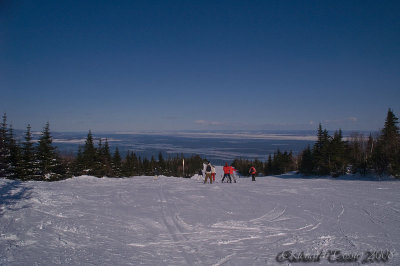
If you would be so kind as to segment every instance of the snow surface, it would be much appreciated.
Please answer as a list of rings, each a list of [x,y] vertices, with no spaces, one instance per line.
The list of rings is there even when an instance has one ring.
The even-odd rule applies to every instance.
[[[330,250],[340,250],[344,253],[358,253],[387,249],[393,251],[393,257],[384,265],[400,265],[399,251],[400,247],[400,182],[392,180],[381,181],[347,180],[301,178],[293,174],[276,177],[259,177],[255,183],[249,178],[240,178],[236,184],[219,183],[205,184],[195,176],[191,179],[187,179],[161,176],[157,181],[152,177],[138,177],[118,179],[83,176],[58,182],[23,182],[0,179],[0,265],[220,265],[289,265],[288,261],[278,264],[276,257],[278,253],[286,250],[301,251],[316,254]],[[319,265],[329,265],[327,258],[322,258]],[[318,263],[292,263],[291,265],[313,265]],[[220,181],[222,168],[217,167],[217,176]],[[346,263],[340,265],[360,265],[361,260],[356,263]]]

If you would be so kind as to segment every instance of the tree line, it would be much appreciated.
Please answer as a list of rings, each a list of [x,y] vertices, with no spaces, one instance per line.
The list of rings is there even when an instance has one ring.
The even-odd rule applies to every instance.
[[[317,140],[312,147],[309,146],[301,152],[298,156],[294,156],[292,152],[280,152],[279,150],[272,155],[269,155],[267,161],[240,159],[235,159],[232,164],[238,171],[242,175],[247,175],[250,167],[254,165],[258,172],[267,175],[279,175],[287,172],[297,170],[300,174],[320,176],[330,175],[335,177],[349,173],[365,175],[370,173],[381,175],[391,175],[396,177],[400,177],[400,136],[398,123],[398,119],[390,108],[388,111],[383,129],[375,136],[370,133],[368,136],[355,132],[345,139],[340,129],[329,135],[328,131],[319,124],[317,132]]]
[[[345,174],[346,172],[357,173],[364,175],[371,173],[375,173],[379,175],[391,175],[396,177],[400,177],[400,136],[398,124],[398,119],[390,108],[388,111],[383,129],[375,136],[370,133],[368,137],[358,133],[354,133],[346,140],[343,139],[341,130],[335,131],[333,136],[329,135],[327,130],[322,128],[320,123],[317,135],[317,140],[313,147],[309,147],[302,152],[299,158],[299,172],[308,175],[328,175],[337,176]]]
[[[101,138],[96,147],[91,131],[89,131],[84,145],[79,147],[77,155],[72,157],[60,156],[53,144],[48,122],[44,127],[36,144],[33,140],[30,124],[27,128],[23,142],[16,142],[12,127],[7,125],[7,117],[4,113],[0,129],[0,177],[25,180],[58,180],[85,174],[100,177],[125,177],[142,175],[191,176],[203,168],[203,164],[206,160],[197,155],[186,158],[181,154],[174,157],[164,158],[161,151],[156,160],[153,155],[150,159],[138,157],[134,152],[128,152],[125,158],[122,158],[117,147],[112,155],[107,139],[103,143]],[[340,129],[334,132],[332,136],[320,124],[317,133],[317,140],[313,146],[309,146],[296,156],[291,152],[277,150],[274,154],[268,156],[267,161],[240,159],[235,159],[232,164],[240,174],[246,176],[251,166],[255,166],[257,172],[266,175],[277,175],[296,170],[305,175],[326,175],[339,176],[348,172],[362,174],[375,173],[379,175],[392,175],[400,178],[400,136],[397,117],[389,108],[383,129],[375,136],[371,134],[365,136],[359,133],[353,133],[349,138],[345,139]],[[185,160],[185,169],[183,169],[183,160]]]
[[[244,176],[248,176],[250,167],[254,166],[259,174],[270,175],[278,175],[289,172],[289,171],[293,171],[297,169],[296,160],[295,156],[294,156],[292,151],[288,152],[286,151],[282,152],[278,149],[273,155],[269,154],[267,161],[264,162],[257,159],[253,161],[246,159],[235,159],[232,164],[239,173]]]
[[[203,167],[203,160],[199,155],[195,155],[185,158],[183,154],[177,155],[174,157],[165,158],[160,151],[157,161],[153,155],[151,159],[138,157],[134,152],[128,152],[124,160],[122,158],[117,147],[112,155],[106,138],[103,145],[101,138],[96,148],[95,146],[92,133],[89,130],[84,147],[79,147],[77,156],[71,163],[71,171],[74,176],[85,174],[100,177],[104,176],[111,177],[122,177],[146,175],[160,175],[181,177],[193,175]],[[185,167],[182,165],[185,160]]]
[[[33,140],[30,124],[28,125],[22,142],[17,142],[14,135],[12,126],[7,126],[7,117],[4,113],[0,129],[0,177],[12,179],[54,181],[81,175],[92,175],[98,177],[126,177],[144,175],[160,175],[181,177],[186,176],[192,176],[203,168],[204,159],[197,155],[185,158],[182,153],[174,157],[164,158],[160,151],[157,160],[153,156],[149,159],[138,156],[133,152],[128,152],[125,158],[121,157],[118,146],[112,154],[107,139],[103,143],[101,139],[95,146],[93,134],[89,131],[84,146],[79,146],[77,155],[71,157],[61,156],[53,145],[49,124],[48,122],[43,129],[37,142]],[[186,163],[183,167],[183,159]]]

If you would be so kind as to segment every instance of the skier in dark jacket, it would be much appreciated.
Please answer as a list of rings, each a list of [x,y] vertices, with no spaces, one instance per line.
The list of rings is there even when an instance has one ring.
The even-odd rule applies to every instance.
[[[159,174],[159,172],[157,168],[154,168],[154,176],[153,180],[158,180]]]
[[[253,175],[252,176],[252,181],[256,181],[255,178],[256,174],[256,170],[254,166],[252,166],[249,171],[249,174]]]
[[[212,167],[211,163],[209,163],[206,165],[205,176],[204,184],[207,183],[207,179],[210,179],[210,184],[212,184]]]

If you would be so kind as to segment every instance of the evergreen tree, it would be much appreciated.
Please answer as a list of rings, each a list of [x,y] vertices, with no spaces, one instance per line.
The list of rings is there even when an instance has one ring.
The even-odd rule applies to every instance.
[[[47,122],[42,132],[37,149],[37,159],[38,163],[39,173],[41,175],[41,179],[48,180],[58,180],[62,178],[63,174],[65,174],[65,169],[64,169],[60,159],[57,154],[54,146],[53,148],[51,133],[50,135],[49,123]]]
[[[114,175],[114,176],[119,177],[123,176],[122,175],[122,162],[118,147],[116,147],[112,160],[112,168]]]
[[[131,170],[130,172],[131,166],[130,167],[131,159],[131,155],[129,151],[128,151],[126,155],[125,160],[123,160],[122,165],[122,175],[128,177],[132,176],[131,175]]]
[[[23,142],[22,151],[22,158],[21,175],[21,179],[26,180],[38,180],[40,179],[40,175],[38,175],[38,164],[37,162],[35,149],[33,143],[31,131],[31,127],[28,123],[26,134],[25,132],[25,141]]]
[[[166,164],[165,166],[165,161],[161,152],[159,152],[158,159],[158,167],[159,173],[160,175],[165,174],[165,170]]]
[[[85,168],[83,161],[83,156],[82,149],[81,145],[79,145],[77,155],[74,161],[73,162],[72,167],[72,171],[73,175],[78,176],[83,174],[83,171]]]
[[[310,146],[308,146],[307,149],[304,150],[301,155],[301,160],[299,168],[300,173],[307,175],[309,175],[313,174],[314,168],[314,161],[311,149],[310,150]]]
[[[314,168],[315,166],[314,172],[318,175],[325,175],[330,174],[331,170],[330,145],[330,137],[327,130],[326,129],[322,130],[322,126],[320,123],[319,126],[317,136],[317,141],[314,146],[313,150]]]
[[[99,147],[100,155],[100,159],[102,170],[103,168],[102,175],[104,175],[110,177],[111,177],[114,175],[112,169],[112,159],[111,155],[107,138],[106,137],[105,143],[103,147]]]
[[[8,136],[9,143],[11,167],[11,171],[10,178],[18,178],[21,174],[21,151],[20,147],[16,142],[15,140],[12,126],[10,125],[8,132],[9,138]]]
[[[106,175],[105,171],[104,158],[103,154],[104,150],[103,147],[102,140],[100,137],[98,144],[98,146],[95,153],[94,162],[94,168],[92,172],[93,175],[97,177],[102,177]]]
[[[124,161],[122,165],[122,174],[127,177],[136,176],[134,175],[139,175],[141,172],[140,158],[138,159],[135,153],[131,152],[128,151],[128,152]]]
[[[12,174],[11,156],[10,143],[7,126],[7,117],[6,113],[4,113],[3,118],[3,120],[0,126],[0,177],[10,178]]]
[[[144,158],[143,161],[143,175],[152,175],[152,171],[153,169],[151,167],[150,161],[146,158]]]
[[[153,155],[152,157],[151,155],[150,166],[151,172],[150,170],[151,175],[154,175],[155,168],[157,168],[157,163]]]
[[[348,144],[348,149],[349,159],[348,157],[349,162],[352,167],[352,173],[356,173],[358,172],[363,175],[367,174],[368,168],[368,156],[369,152],[368,151],[369,141],[372,140],[372,136],[370,134],[370,138],[367,142],[363,134],[357,133],[353,133],[350,138],[350,140]]]
[[[264,167],[264,174],[268,176],[269,175],[273,174],[272,169],[273,166],[272,161],[272,157],[270,153],[267,160],[267,162]]]
[[[97,152],[95,147],[94,146],[93,137],[91,132],[90,129],[83,149],[82,158],[83,172],[87,174],[91,175],[95,174],[95,170],[96,170],[98,166],[97,161]]]
[[[144,170],[144,165],[143,161],[140,156],[137,156],[136,153],[132,153],[132,157],[133,169],[133,175],[143,175],[145,171]]]
[[[203,160],[199,155],[195,155],[186,159],[185,157],[185,175],[190,176],[192,176],[198,173],[199,170],[203,168]]]
[[[259,173],[262,173],[263,168],[264,170],[264,166],[263,162],[257,159],[255,159],[252,165],[253,166],[256,168]]]
[[[329,155],[330,153],[330,170],[333,174],[334,176],[338,176],[344,174],[346,170],[346,167],[348,162],[346,154],[346,150],[347,150],[346,144],[343,140],[342,132],[340,129],[334,133],[334,136],[331,141]]]
[[[400,137],[398,123],[398,118],[396,117],[391,109],[389,109],[387,115],[385,122],[384,127],[381,131],[381,134],[377,142],[376,148],[374,154],[374,161],[375,167],[380,174],[387,173],[396,176],[400,176],[400,160],[399,162],[400,154]]]
[[[279,149],[274,153],[273,157],[272,166],[272,172],[274,175],[278,175],[282,172],[281,167],[281,153]]]

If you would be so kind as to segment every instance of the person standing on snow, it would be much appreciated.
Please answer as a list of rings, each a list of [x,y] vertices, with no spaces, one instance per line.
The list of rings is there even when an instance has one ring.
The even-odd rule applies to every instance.
[[[214,166],[212,164],[211,174],[213,181],[214,183],[215,181],[216,170]]]
[[[232,166],[230,166],[230,176],[233,178],[234,182],[235,184],[236,182],[236,178],[235,173],[237,170]]]
[[[206,167],[205,176],[204,184],[207,183],[207,179],[210,179],[210,184],[212,184],[212,176],[211,178],[212,167],[210,163],[209,161]]]
[[[154,171],[154,176],[153,180],[158,180],[159,174],[159,172],[157,168],[155,168]]]
[[[252,166],[249,171],[249,174],[253,175],[252,176],[252,181],[256,181],[255,178],[256,174],[256,170],[254,166]]]
[[[224,175],[222,180],[222,184],[226,176],[227,178],[227,183],[228,181],[228,177],[229,179],[230,184],[232,182],[230,174],[230,165],[229,167],[227,162],[226,161],[224,168],[223,166]]]

